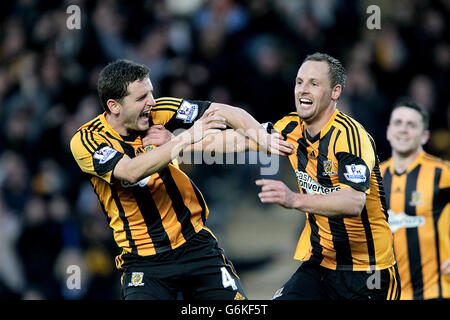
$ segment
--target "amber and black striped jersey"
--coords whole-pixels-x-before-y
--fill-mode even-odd
[[[450,298],[450,276],[441,274],[440,268],[442,263],[450,257],[450,164],[428,154],[423,151],[406,171],[401,173],[395,172],[392,157],[380,165],[386,192],[387,205],[389,209],[389,221],[394,237],[394,247],[402,286],[401,293],[401,299],[423,299]]]
[[[70,144],[72,154],[83,172],[87,174],[90,181],[106,215],[117,245],[123,250],[116,258],[116,265],[120,270],[128,255],[149,256],[177,248],[202,229],[209,213],[208,208],[199,190],[186,174],[179,169],[177,165],[172,163],[161,170],[135,184],[131,184],[114,178],[113,173],[114,167],[122,157],[135,157],[144,152],[142,141],[143,133],[137,133],[124,137],[113,130],[106,121],[104,113],[80,127],[73,137]],[[191,101],[174,98],[159,98],[151,110],[150,123],[164,125],[171,130],[178,128],[187,128],[206,111],[211,102]]]
[[[392,235],[389,228],[383,188],[374,141],[358,122],[336,109],[332,116],[321,132],[314,137],[310,137],[296,111],[289,114],[277,122],[274,127],[296,150],[289,158],[298,180],[300,193],[325,194],[349,187],[366,193],[366,203],[360,217],[330,218],[310,212],[306,213],[307,221],[299,240],[294,258],[302,261],[311,260],[329,269],[358,271],[388,268],[395,264]]]

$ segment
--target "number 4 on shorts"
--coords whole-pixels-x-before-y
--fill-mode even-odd
[[[222,277],[222,283],[224,288],[231,286],[233,290],[237,290],[237,287],[235,281],[225,267],[221,267]]]

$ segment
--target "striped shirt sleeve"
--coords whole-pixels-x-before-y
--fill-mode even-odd
[[[116,165],[124,156],[124,154],[113,148],[106,139],[96,132],[94,132],[84,129],[79,129],[71,140],[70,145],[72,155],[82,171],[88,174],[96,176],[111,184],[113,176],[113,171]]]

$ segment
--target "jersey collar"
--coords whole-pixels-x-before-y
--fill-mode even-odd
[[[390,170],[391,174],[400,175],[407,174],[413,170],[421,163],[424,156],[425,152],[423,149],[416,158],[407,168],[404,172],[396,172],[395,169],[394,164],[394,160],[392,157],[392,161],[390,166]]]
[[[303,135],[310,143],[314,143],[322,138],[327,134],[331,127],[333,123],[338,112],[339,112],[337,108],[336,108],[327,123],[321,130],[320,132],[313,137],[310,136],[306,129],[305,125],[303,123],[302,127]]]
[[[135,141],[138,136],[142,136],[143,133],[139,132],[133,132],[127,136],[123,136],[116,132],[109,124],[106,120],[106,112],[105,112],[99,116],[100,120],[103,124],[107,130],[109,132],[116,138],[124,141],[131,142]]]

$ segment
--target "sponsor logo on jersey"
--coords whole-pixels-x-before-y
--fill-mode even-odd
[[[365,172],[366,174],[366,166],[364,165],[358,165],[353,164],[345,166],[348,173],[344,173],[344,177],[349,181],[356,183],[361,183],[365,182],[367,178],[366,177]]]
[[[110,160],[117,154],[117,150],[114,149],[108,146],[105,146],[98,150],[93,154],[93,158],[99,160],[99,164],[103,164]]]
[[[308,173],[297,170],[295,172],[298,180],[299,182],[300,187],[304,189],[306,193],[311,194],[326,194],[340,190],[340,186],[331,187],[327,187],[323,186],[313,179]]]
[[[122,180],[120,181],[122,186],[122,187],[127,188],[137,186],[141,187],[145,187],[150,179],[151,176],[144,178],[141,180],[133,184],[127,181]]]
[[[403,212],[397,213],[391,210],[388,210],[389,217],[388,220],[391,229],[393,233],[394,233],[400,229],[405,228],[416,228],[425,224],[425,217],[423,216],[412,216],[408,215]]]
[[[197,117],[198,111],[198,105],[196,104],[192,104],[186,101],[183,101],[183,102],[177,111],[177,113],[176,118],[181,120],[185,123],[191,123]]]

